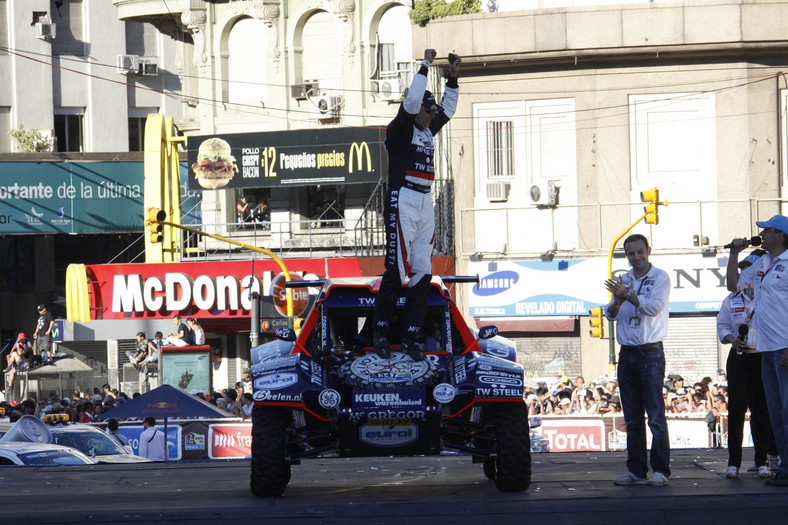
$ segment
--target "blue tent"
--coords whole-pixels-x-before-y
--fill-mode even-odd
[[[204,417],[208,418],[229,417],[231,414],[200,398],[169,385],[163,385],[152,390],[103,413],[101,417],[105,420],[109,418],[136,418],[153,417],[159,419],[163,418],[165,437],[167,432],[167,421],[169,417],[184,418]],[[167,460],[168,450],[165,449],[165,460]]]

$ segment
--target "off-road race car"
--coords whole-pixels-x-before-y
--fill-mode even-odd
[[[434,277],[432,278],[424,329],[427,359],[416,362],[403,352],[395,339],[400,330],[398,313],[391,321],[391,355],[387,360],[372,352],[372,315],[380,278],[351,278],[287,282],[290,287],[308,286],[321,288],[299,331],[285,328],[277,330],[277,339],[252,349],[253,408],[251,491],[260,498],[282,495],[291,477],[291,466],[305,457],[335,455],[351,457],[440,454],[443,449],[470,454],[500,491],[524,491],[530,486],[531,462],[528,410],[523,401],[523,369],[515,361],[515,347],[499,336],[494,326],[469,329],[447,288],[457,282],[478,282],[476,277]],[[396,309],[403,308],[405,287]]]

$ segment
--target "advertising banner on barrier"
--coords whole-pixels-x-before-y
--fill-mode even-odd
[[[168,425],[168,441],[170,460],[242,459],[251,456],[252,432],[252,422],[238,420],[231,422],[205,419],[201,420],[179,420]],[[542,416],[542,426],[533,430],[548,440],[552,453],[619,451],[626,450],[626,428],[623,416],[593,416]],[[712,446],[712,434],[708,429],[703,413],[691,416],[668,416],[668,427],[671,448],[707,448]],[[120,432],[129,439],[136,455],[139,449],[138,441],[143,427],[137,423],[125,424],[121,421]],[[745,422],[743,447],[752,447],[749,422]],[[719,441],[723,446],[727,441],[727,421],[724,417],[719,427],[723,437]],[[647,438],[649,445],[651,437],[647,430]],[[160,424],[157,428],[164,429]]]
[[[251,423],[234,423],[228,424],[214,424],[210,425],[208,436],[209,440],[208,457],[211,459],[220,459],[243,458],[251,454]]]

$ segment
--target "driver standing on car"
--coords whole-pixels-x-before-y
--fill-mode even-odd
[[[415,361],[424,361],[424,338],[422,326],[425,317],[432,270],[431,264],[434,236],[434,214],[431,192],[434,176],[434,137],[455,113],[459,90],[457,80],[461,59],[451,53],[447,82],[440,106],[430,91],[426,90],[428,70],[437,54],[434,49],[426,49],[421,67],[413,80],[396,116],[387,127],[385,145],[389,160],[388,186],[384,212],[386,239],[385,269],[375,303],[373,340],[374,350],[382,359],[390,356],[390,324],[404,281],[408,283],[407,295],[402,317],[402,349]]]

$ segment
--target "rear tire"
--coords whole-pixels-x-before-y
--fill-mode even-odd
[[[291,422],[291,415],[288,409],[257,405],[253,410],[251,477],[250,487],[253,494],[258,497],[263,498],[281,496],[290,480],[291,472],[291,464],[287,461],[286,440],[286,431]]]
[[[523,402],[500,403],[491,406],[495,433],[496,449],[497,455],[495,459],[495,485],[502,492],[519,492],[527,490],[530,485],[531,477],[530,427],[527,407]],[[488,469],[485,464],[485,476]]]
[[[495,481],[497,469],[496,468],[496,459],[489,457],[484,459],[483,466],[483,471],[487,479]]]

